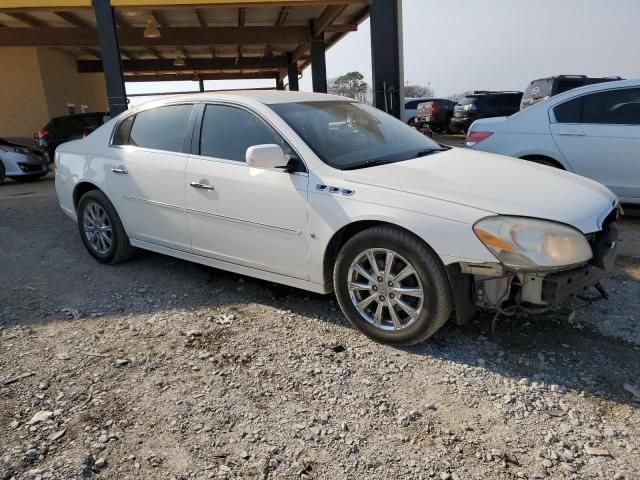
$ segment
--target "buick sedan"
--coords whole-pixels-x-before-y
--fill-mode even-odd
[[[56,151],[56,188],[61,208],[78,224],[80,239],[98,262],[113,264],[129,258],[139,248],[270,281],[322,293],[335,292],[343,313],[357,329],[377,340],[396,345],[411,345],[432,336],[450,317],[463,324],[480,308],[500,312],[543,312],[597,284],[614,260],[619,212],[617,196],[597,182],[543,165],[516,162],[498,155],[442,146],[378,109],[345,98],[319,94],[266,91],[172,97],[130,109],[82,140],[66,143]]]

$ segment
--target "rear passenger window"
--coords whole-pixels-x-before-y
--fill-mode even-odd
[[[114,142],[123,145],[132,145],[152,149],[174,152],[181,152],[188,132],[189,120],[194,105],[170,105],[142,111],[132,118],[132,126],[125,125],[128,119],[121,123]]]
[[[559,123],[617,124],[628,125],[640,125],[640,88],[633,88],[599,92],[577,98],[556,106],[553,111]]]
[[[606,91],[595,93],[584,97],[583,114],[582,123],[603,124],[617,124],[640,125],[640,88],[632,88]]]

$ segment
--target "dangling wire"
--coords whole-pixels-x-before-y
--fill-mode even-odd
[[[493,341],[497,343],[497,337],[496,339],[495,329],[496,323],[498,319],[501,315],[505,317],[513,317],[517,312],[520,305],[512,305],[504,309],[497,307],[495,315],[493,317],[491,327],[491,332]]]

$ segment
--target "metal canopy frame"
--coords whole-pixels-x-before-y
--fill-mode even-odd
[[[288,77],[289,90],[297,90],[299,73],[311,64],[314,91],[327,92],[327,82],[325,52],[349,32],[355,31],[363,20],[371,16],[375,104],[398,116],[397,109],[388,105],[399,105],[402,88],[401,76],[402,62],[400,34],[401,0],[16,0],[0,0],[0,46],[38,46],[59,48],[76,57],[78,73],[104,72],[112,115],[125,108],[124,81],[198,80],[202,91],[204,79],[274,79],[276,88],[284,88],[284,78]],[[160,37],[150,38],[144,31],[150,26],[160,31]],[[379,94],[381,87],[388,99]]]

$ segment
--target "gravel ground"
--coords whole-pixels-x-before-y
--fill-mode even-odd
[[[575,320],[548,317],[497,322],[495,338],[491,333],[491,317],[480,317],[462,328],[447,324],[430,342],[404,350],[376,344],[354,331],[339,312],[333,296],[319,296],[141,251],[132,261],[116,266],[100,266],[83,250],[75,225],[58,210],[50,180],[22,185],[7,183],[0,190],[0,479],[101,478],[439,479],[444,480],[536,478],[564,479],[640,479],[640,399],[628,391],[640,387],[640,247],[640,220],[629,219],[624,226],[620,260],[613,275],[604,283],[612,298],[588,307],[579,305]]]

